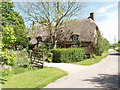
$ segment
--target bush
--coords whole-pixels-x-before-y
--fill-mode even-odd
[[[30,65],[31,60],[26,49],[24,49],[20,51],[17,51],[17,55],[16,66],[25,67],[31,66]]]
[[[0,51],[0,59],[2,59],[0,62],[0,64],[3,64],[4,66],[4,64],[12,66],[19,66],[26,67],[30,66],[30,61],[31,63],[30,57],[28,55],[27,50],[24,49],[20,51],[17,51],[5,49],[4,51]]]
[[[82,60],[83,60],[83,59],[85,55],[85,51],[81,48],[64,48],[62,49],[52,49],[51,51],[53,54],[53,62],[66,62],[64,63],[73,62],[78,62]]]
[[[99,62],[104,58],[108,56],[106,55],[99,56],[93,55],[91,58],[87,59],[84,60],[79,62],[75,62],[74,64],[83,65],[87,66],[92,65]]]
[[[53,54],[50,52],[50,47],[52,47],[48,44],[42,44],[38,46],[37,51],[43,52],[44,54],[44,60],[49,62],[53,62],[52,61]]]
[[[96,46],[96,55],[100,55],[101,57],[102,53],[103,53],[109,50],[109,42],[105,39],[103,39],[99,41]]]
[[[48,53],[44,56],[46,56],[45,61],[50,62],[52,62],[53,57],[53,53]]]
[[[49,51],[49,47],[45,44],[39,44],[37,50],[38,51],[45,52],[43,53],[48,53]]]
[[[12,26],[5,26],[7,27],[3,28],[3,33],[2,42],[4,45],[4,47],[7,47],[11,44],[15,43],[16,39],[14,30]]]
[[[15,65],[16,57],[17,57],[16,52],[12,50],[6,50],[8,49],[5,50],[0,53],[2,58],[2,59],[1,63],[12,66]]]
[[[0,70],[0,77],[5,77],[9,75],[10,71],[10,69],[8,68],[4,68],[6,69]]]

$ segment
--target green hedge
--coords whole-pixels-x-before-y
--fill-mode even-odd
[[[85,56],[85,52],[84,49],[80,48],[63,48],[61,49],[52,49],[51,51],[53,54],[53,58],[52,62],[62,62],[66,63],[71,62],[78,62],[82,60],[83,60],[84,56]]]

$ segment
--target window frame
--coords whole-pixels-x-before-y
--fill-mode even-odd
[[[79,35],[75,34],[73,34],[72,37],[72,41],[78,41],[78,39]]]

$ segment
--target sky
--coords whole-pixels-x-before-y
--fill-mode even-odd
[[[89,14],[89,13],[94,12],[96,17],[96,23],[98,26],[100,30],[103,35],[103,37],[107,38],[108,41],[112,44],[118,41],[118,3],[116,2],[88,2],[86,5],[85,17],[90,15]]]
[[[95,21],[104,37],[112,44],[117,42],[118,40],[118,2],[86,2],[85,13],[84,11],[83,18],[87,18],[91,12],[94,12],[96,17],[96,21]]]

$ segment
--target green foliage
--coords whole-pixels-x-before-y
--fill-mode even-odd
[[[120,52],[120,39],[118,42],[118,46],[117,44],[118,48],[117,51]]]
[[[65,48],[61,49],[52,49],[51,51],[53,54],[53,62],[66,62],[64,63],[69,62],[77,62],[83,60],[83,59],[85,55],[85,51],[81,48]]]
[[[50,47],[51,48],[49,44],[43,44],[39,45],[37,50],[43,52],[44,52],[44,60],[49,61],[47,62],[52,62],[53,55],[50,51]]]
[[[29,55],[26,49],[24,49],[20,51],[17,51],[17,58],[15,62],[17,64],[14,66],[27,67],[31,66],[30,62],[31,62]]]
[[[19,14],[18,12],[14,11],[13,7],[14,9],[14,2],[1,2],[0,8],[1,8],[2,24],[3,26],[10,25],[17,25],[24,24],[24,20],[22,18]]]
[[[116,51],[120,52],[120,48]]]
[[[4,45],[4,47],[8,47],[10,44],[14,44],[16,42],[15,31],[14,33],[13,27],[9,26],[5,26],[7,27],[3,28],[3,32],[4,34],[2,38],[2,41]]]
[[[99,62],[104,58],[108,56],[106,55],[98,56],[94,55],[92,58],[84,60],[79,62],[75,62],[74,64],[83,65],[87,66],[95,64]]]
[[[28,44],[27,36],[26,25],[25,27],[24,21],[22,17],[23,16],[20,16],[18,12],[14,11],[13,7],[14,9],[14,3],[12,2],[1,2],[0,9],[1,7],[1,14],[0,12],[1,20],[1,24],[0,28],[1,30],[0,31],[3,31],[4,30],[3,34],[5,35],[8,30],[12,30],[11,29],[7,29],[6,31],[3,29],[7,27],[5,26],[9,26],[13,28],[12,32],[13,31],[14,31],[14,35],[16,38],[16,42],[13,43],[15,44],[24,46],[27,42]],[[11,42],[13,41],[9,41],[7,42]]]
[[[120,39],[117,44],[113,44],[116,46],[114,47],[120,47]]]
[[[0,77],[5,77],[9,75],[10,71],[10,69],[8,68],[4,68],[6,69],[0,70]]]
[[[14,28],[16,40],[15,44],[21,46],[22,47],[28,44],[28,33],[24,25],[15,25]]]
[[[53,53],[48,53],[47,55],[46,53],[46,57],[45,61],[52,62],[53,57]]]
[[[107,39],[103,38],[100,33],[99,31],[98,33],[98,38],[96,46],[96,55],[102,55],[102,53],[109,50],[110,45]]]
[[[12,66],[15,65],[16,57],[17,57],[16,52],[12,50],[7,50],[6,48],[6,50],[1,52],[2,62],[4,64]]]
[[[3,46],[4,46],[2,42],[2,39],[0,37],[0,53],[1,51]]]
[[[120,40],[117,42],[119,43],[113,44],[113,49],[114,49],[119,52],[120,52]]]
[[[40,23],[43,23],[41,24],[46,23],[47,23],[47,20],[41,20]]]
[[[36,50],[46,53],[50,52],[49,51],[49,46],[48,48],[46,44],[39,44],[38,49]]]

